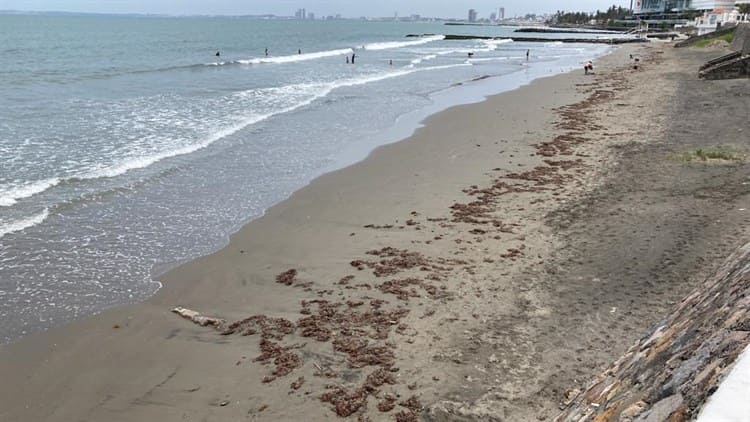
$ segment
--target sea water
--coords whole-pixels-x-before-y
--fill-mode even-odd
[[[405,135],[419,122],[401,118],[437,108],[469,101],[480,92],[485,96],[514,88],[533,79],[580,67],[580,63],[607,52],[604,45],[469,40],[448,41],[441,33],[510,36],[514,27],[457,27],[431,23],[370,22],[353,20],[313,21],[258,20],[247,18],[0,15],[0,288],[0,342],[6,342],[117,305],[145,300],[161,286],[154,277],[180,262],[218,250],[238,228],[323,173],[354,162],[379,145],[395,141],[393,127],[406,124]],[[407,39],[406,34],[435,34]],[[354,53],[355,65],[347,62]]]

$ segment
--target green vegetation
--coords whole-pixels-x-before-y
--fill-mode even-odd
[[[552,19],[550,23],[563,24],[572,24],[579,25],[588,24],[592,21],[595,21],[600,24],[609,24],[614,21],[623,19],[631,15],[631,11],[629,9],[613,5],[604,12],[597,10],[596,13],[558,11]]]
[[[678,159],[681,161],[690,162],[695,160],[706,161],[712,160],[733,161],[740,161],[744,159],[738,152],[729,148],[720,146],[712,146],[710,147],[705,147],[692,150],[686,151],[678,155]]]
[[[746,14],[750,13],[750,4],[741,4],[736,6],[738,7],[740,13],[745,14]]]
[[[719,40],[723,40],[730,44],[733,40],[734,36],[734,32],[726,34],[717,37],[709,38],[695,42],[693,45],[696,47],[706,47],[714,42]]]

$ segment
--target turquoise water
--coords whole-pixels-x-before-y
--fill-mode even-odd
[[[510,35],[512,27],[447,27],[439,24],[348,21],[265,21],[240,18],[158,18],[102,16],[0,16],[0,204],[0,318],[7,322],[0,329],[3,342],[120,304],[144,300],[160,287],[153,279],[156,272],[221,247],[232,232],[319,175],[362,158],[368,151],[388,141],[396,121],[410,129],[418,123],[402,117],[475,99],[478,90],[484,94],[497,93],[544,76],[579,67],[580,63],[607,52],[602,45],[443,40],[439,33],[464,33],[499,36]],[[408,34],[439,34],[420,38],[404,38]],[[354,66],[344,59],[356,53]]]

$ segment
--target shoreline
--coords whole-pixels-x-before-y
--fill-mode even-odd
[[[261,206],[272,203],[283,196],[288,198],[287,192],[298,189],[310,182],[306,177],[301,183],[293,185],[290,189],[255,208],[237,213],[239,223],[234,224],[230,221],[214,226],[216,236],[205,242],[196,239],[193,247],[189,239],[183,240],[180,246],[180,253],[149,253],[142,256],[155,259],[143,259],[144,265],[137,264],[138,273],[130,277],[138,282],[138,288],[134,289],[137,293],[135,298],[124,295],[108,301],[98,301],[84,312],[76,312],[73,317],[64,305],[60,307],[61,301],[50,307],[51,311],[37,315],[32,311],[7,327],[0,343],[13,343],[28,334],[20,334],[22,329],[28,332],[43,332],[49,329],[48,324],[68,324],[72,318],[78,319],[89,316],[91,311],[98,313],[118,306],[130,304],[143,300],[161,288],[158,282],[158,277],[169,270],[207,253],[215,252],[228,244],[230,235],[235,233],[246,224],[262,215]],[[519,71],[514,69],[513,73],[475,82],[465,82],[459,93],[445,93],[449,91],[457,92],[454,86],[429,94],[444,98],[415,113],[415,117],[399,118],[394,129],[385,130],[383,135],[376,135],[355,143],[353,147],[332,165],[321,169],[323,174],[355,163],[366,158],[369,153],[379,145],[402,141],[423,125],[420,122],[430,115],[455,105],[483,101],[488,91],[492,94],[509,89],[515,89],[520,85],[528,83],[528,79],[545,74],[556,74],[558,69],[566,67],[564,63],[555,63],[552,69],[544,63],[536,63],[529,69],[525,66],[518,66],[525,70]],[[111,284],[116,288],[123,285],[120,279],[127,280],[125,276]],[[51,212],[51,217],[46,224],[58,218],[55,212]],[[594,47],[592,54],[600,54],[601,48]],[[174,239],[180,236],[164,236],[165,239]],[[187,257],[175,261],[170,257]],[[491,81],[501,79],[500,83]],[[45,228],[35,229],[43,232]],[[501,87],[507,84],[509,88]],[[106,279],[105,273],[102,279]],[[45,321],[57,321],[51,323]]]
[[[557,279],[561,274],[583,275],[573,255],[587,244],[568,245],[587,236],[570,237],[568,217],[580,214],[583,194],[600,190],[609,171],[618,169],[608,141],[578,143],[580,129],[609,140],[632,136],[618,132],[622,107],[611,102],[621,92],[630,92],[627,78],[645,78],[659,72],[657,65],[642,74],[621,75],[628,62],[625,48],[601,60],[601,78],[571,73],[543,79],[475,104],[454,107],[429,117],[408,139],[377,148],[363,161],[320,177],[238,231],[221,251],[186,263],[163,276],[165,287],[143,304],[128,305],[0,348],[0,370],[8,374],[1,417],[41,420],[101,419],[116,420],[246,419],[283,420],[305,414],[312,420],[329,420],[335,413],[318,399],[330,383],[341,385],[336,395],[359,401],[352,390],[376,372],[382,376],[379,388],[402,397],[389,403],[388,396],[369,397],[369,416],[391,418],[395,412],[417,413],[421,408],[436,421],[450,416],[523,418],[548,417],[572,379],[584,380],[622,350],[655,320],[666,305],[653,303],[680,295],[674,291],[645,291],[654,297],[634,305],[630,296],[616,296],[621,286],[611,286],[612,294],[580,289],[595,294],[575,297],[576,277]],[[210,328],[196,326],[168,312],[175,306],[183,306],[232,322],[257,314],[294,321],[305,315],[317,316],[318,330],[357,343],[359,329],[384,334],[367,339],[382,348],[377,355],[365,354],[381,363],[352,366],[354,347],[332,352],[330,342],[264,325],[261,334],[289,345],[302,365],[263,383],[279,363],[263,365],[253,361],[258,353],[258,336],[221,336]],[[406,308],[409,314],[393,314],[394,326],[380,326],[369,320],[354,328],[324,318],[316,304],[348,302],[332,312],[356,317],[365,300],[391,312]],[[597,309],[630,300],[635,312],[610,316],[624,322],[620,332]],[[608,336],[578,337],[597,323],[610,324]],[[374,408],[379,401],[396,405],[403,401],[388,417]],[[572,149],[576,154],[566,158],[549,158]],[[653,47],[646,47],[653,63],[659,63]],[[575,355],[585,356],[592,362],[576,363]],[[648,121],[644,131],[664,124]],[[471,198],[486,198],[474,207]],[[416,403],[405,398],[417,394]]]
[[[154,268],[159,267],[159,270],[151,270],[152,281],[161,285],[154,294],[158,293],[163,287],[161,278],[173,270],[192,261],[218,252],[230,245],[232,238],[246,226],[263,217],[268,210],[291,198],[298,191],[304,189],[319,178],[356,165],[369,158],[376,150],[394,144],[406,141],[425,126],[425,121],[436,115],[449,111],[454,108],[483,103],[493,97],[523,88],[543,79],[550,78],[578,71],[575,69],[544,73],[540,69],[535,76],[521,75],[524,70],[502,75],[494,75],[475,80],[460,82],[430,95],[434,102],[430,105],[400,116],[392,127],[384,130],[379,134],[367,137],[367,147],[358,146],[347,149],[352,151],[347,158],[342,157],[305,185],[296,190],[281,201],[263,210],[262,214],[248,218],[231,229],[224,242],[209,254],[196,256],[173,262],[155,264]],[[486,94],[487,84],[493,82],[498,78],[512,79],[512,83],[500,89],[495,88]],[[595,60],[602,59],[613,53],[619,46],[613,46],[609,51],[591,56]],[[453,99],[454,95],[449,92],[459,87],[466,90],[460,100]],[[137,305],[137,303],[118,305],[114,307]],[[88,317],[96,317],[97,314]]]

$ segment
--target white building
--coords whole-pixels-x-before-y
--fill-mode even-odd
[[[720,9],[729,11],[733,9],[738,0],[633,0],[633,10],[634,14],[653,14],[683,12],[688,10],[711,11]],[[750,2],[750,0],[742,0],[738,3],[745,3]]]
[[[711,10],[724,9],[729,11],[733,9],[735,4],[735,0],[692,0],[690,3],[690,8],[698,10]]]
[[[746,14],[741,14],[736,8],[718,9],[711,11],[706,11],[703,16],[696,18],[694,23],[690,24],[698,29],[698,35],[701,35],[715,31],[720,23],[721,25],[730,24],[736,24],[746,22],[750,22],[750,15]]]

